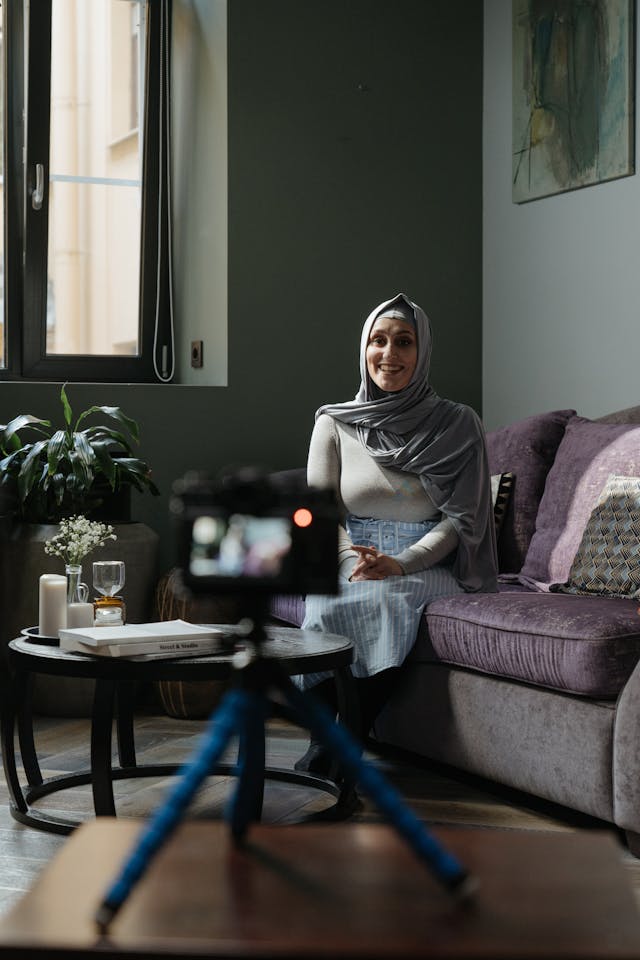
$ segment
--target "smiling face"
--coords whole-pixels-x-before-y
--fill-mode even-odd
[[[397,392],[405,388],[411,379],[417,363],[417,342],[415,328],[404,320],[387,317],[383,317],[375,321],[370,333],[366,350],[367,370],[372,381],[384,392]]]

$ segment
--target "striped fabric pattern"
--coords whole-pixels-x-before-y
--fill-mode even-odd
[[[354,642],[353,674],[357,677],[370,676],[389,668],[398,666],[403,662],[414,644],[424,607],[434,599],[464,592],[447,566],[438,565],[419,573],[377,581],[341,581],[339,596],[307,596],[303,629],[318,630],[348,637]],[[411,523],[349,517],[347,526],[352,542],[361,545],[369,545],[388,555],[395,555],[418,540],[438,522]],[[327,677],[328,673],[317,673],[295,678],[301,689],[308,689]]]

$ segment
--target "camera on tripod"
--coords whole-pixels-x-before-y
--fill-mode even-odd
[[[252,470],[242,470],[214,480],[204,473],[189,473],[175,484],[171,507],[176,522],[177,557],[183,585],[194,593],[225,594],[248,594],[265,597],[275,594],[336,594],[338,587],[338,539],[339,510],[333,491],[311,488],[295,474],[271,475]]]

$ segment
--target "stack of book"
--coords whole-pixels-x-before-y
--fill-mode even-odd
[[[105,657],[122,657],[136,660],[201,656],[219,652],[228,644],[228,632],[219,628],[198,625],[179,620],[109,627],[77,628],[59,630],[60,648],[66,651]]]

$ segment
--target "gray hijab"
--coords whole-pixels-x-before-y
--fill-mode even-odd
[[[459,538],[453,572],[461,586],[468,591],[495,592],[497,569],[495,531],[490,491],[490,481],[483,428],[477,415],[469,406],[440,398],[428,382],[432,343],[430,324],[425,312],[402,293],[375,308],[365,322],[362,332],[360,350],[361,385],[353,401],[322,406],[315,415],[326,413],[340,421],[355,426],[359,440],[375,461],[384,466],[418,475],[427,494],[437,508],[452,521]],[[366,351],[372,326],[377,319],[390,311],[412,319],[416,330],[418,354],[415,372],[403,391],[384,393],[370,379],[367,368]]]

